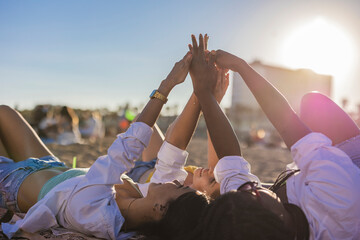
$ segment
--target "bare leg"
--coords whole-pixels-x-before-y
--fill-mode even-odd
[[[0,138],[0,156],[9,157],[9,156],[5,148],[5,147],[2,142]]]
[[[0,107],[0,138],[7,153],[10,158],[16,162],[24,160],[30,157],[37,157],[37,158],[50,155],[53,155],[49,149],[45,146],[35,132],[22,116],[18,112],[11,108],[2,104]]]
[[[330,138],[335,145],[360,134],[360,130],[355,123],[345,111],[343,110],[329,98],[324,95],[320,93],[312,92],[305,95],[302,99],[300,113],[300,119],[313,131],[322,133]]]
[[[153,133],[150,140],[149,144],[144,150],[142,154],[142,161],[147,162],[148,162],[156,158],[159,151],[162,145],[164,140],[164,135],[156,123],[153,128]]]

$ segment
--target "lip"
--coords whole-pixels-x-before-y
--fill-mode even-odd
[[[201,178],[203,173],[204,169],[204,168],[201,168],[200,172],[199,176],[200,175]]]

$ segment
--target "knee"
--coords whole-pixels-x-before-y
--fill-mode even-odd
[[[314,105],[314,104],[318,104],[324,102],[333,102],[328,97],[321,93],[317,92],[309,92],[302,97],[301,104],[302,107],[310,107]]]
[[[305,94],[302,98],[300,108],[302,114],[310,112],[323,110],[328,109],[335,104],[332,100],[325,95],[321,93],[317,92],[312,92]]]
[[[5,113],[12,112],[16,111],[14,109],[6,105],[0,105],[0,113]]]
[[[8,119],[11,119],[11,115],[12,116],[17,113],[14,109],[6,105],[0,105],[0,120],[3,124],[3,120],[4,121]]]

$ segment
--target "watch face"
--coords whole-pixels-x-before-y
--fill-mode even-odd
[[[157,90],[153,90],[153,91],[150,95],[150,97],[151,99],[156,98],[164,102],[165,103],[167,102],[167,98],[159,92]]]
[[[151,94],[150,93],[150,98],[154,97],[155,93],[156,95],[157,90],[153,90]]]

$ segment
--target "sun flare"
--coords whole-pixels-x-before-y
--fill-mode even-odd
[[[346,75],[351,70],[354,60],[354,49],[352,41],[346,34],[346,33],[335,25],[321,18],[318,18],[291,33],[288,38],[284,41],[282,54],[284,63],[289,67],[294,68],[308,68],[322,74],[339,75]]]

